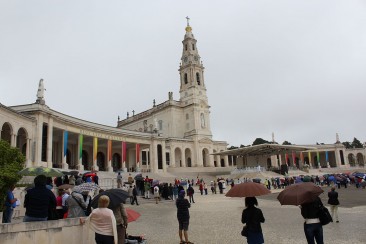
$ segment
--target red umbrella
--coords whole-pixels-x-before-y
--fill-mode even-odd
[[[297,206],[305,203],[312,202],[322,193],[324,192],[320,187],[311,182],[303,182],[305,183],[300,183],[289,186],[280,193],[277,198],[281,204],[282,205],[293,205]]]
[[[129,208],[126,208],[127,217],[128,219],[128,223],[135,221],[141,216],[141,214]]]
[[[226,197],[252,197],[264,195],[271,193],[271,191],[269,190],[263,185],[259,183],[249,182],[244,183],[238,184],[233,187],[226,193]]]

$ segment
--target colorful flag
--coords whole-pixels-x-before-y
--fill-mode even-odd
[[[289,157],[287,153],[285,155],[286,164],[289,165]]]
[[[324,152],[326,153],[326,162],[330,162],[329,161],[328,151]]]
[[[309,164],[310,166],[312,161],[311,157],[311,153],[312,152],[308,151]]]
[[[296,156],[295,152],[292,152],[292,155],[293,165],[296,165]]]
[[[136,144],[136,166],[139,166],[140,158],[140,144]]]
[[[127,149],[126,151],[127,147],[126,149],[126,142],[122,142],[122,162],[125,163],[126,161],[126,155],[127,157],[126,153]]]
[[[304,163],[304,159],[303,152],[300,152],[300,159],[302,163]]]
[[[110,140],[108,140],[108,146],[107,150],[108,154],[108,162],[110,166],[112,159],[112,141]]]
[[[317,153],[317,163],[319,164],[320,163],[320,159],[319,150]]]
[[[64,131],[64,153],[63,151],[64,155],[62,156],[66,157],[67,152],[68,138],[68,131]]]
[[[98,138],[94,137],[93,146],[93,155],[94,153],[93,158],[93,159],[96,164],[97,159],[98,143]]]

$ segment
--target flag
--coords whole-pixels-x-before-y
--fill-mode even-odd
[[[140,156],[140,144],[136,144],[136,166],[138,167],[139,166]]]
[[[83,136],[81,133],[79,136],[79,160],[82,159],[82,155],[83,143]]]
[[[324,152],[326,153],[326,162],[329,162],[328,151]]]
[[[64,153],[63,151],[64,155],[62,156],[66,157],[67,152],[68,138],[68,131],[64,131]]]
[[[93,146],[93,155],[94,153],[93,157],[93,161],[96,162],[97,160],[98,143],[98,138],[94,137]]]

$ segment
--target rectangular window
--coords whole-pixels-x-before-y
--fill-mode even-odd
[[[170,165],[170,155],[167,151],[166,156],[166,164],[169,165]]]

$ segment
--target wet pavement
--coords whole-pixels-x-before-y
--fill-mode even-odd
[[[202,195],[195,193],[195,203],[191,205],[190,212],[191,217],[189,229],[189,240],[194,243],[199,244],[216,244],[246,243],[246,240],[239,234],[242,228],[241,219],[241,214],[244,207],[244,199],[239,198],[228,198],[221,194],[213,195]],[[339,244],[345,243],[350,244],[366,243],[366,189],[356,189],[352,187],[345,189],[339,189],[339,196],[340,201],[339,214],[340,223],[331,223],[323,227],[324,231],[324,239],[325,243]],[[129,224],[127,231],[133,235],[137,235],[144,234],[147,239],[149,244],[170,244],[179,243],[178,230],[178,224],[176,216],[176,208],[173,201],[169,200],[162,200],[157,205],[153,199],[145,199],[139,198],[140,204],[139,206],[127,204],[127,207],[131,208],[141,213],[141,217],[136,221]],[[281,244],[301,244],[306,243],[305,236],[303,230],[303,219],[300,213],[300,209],[295,206],[281,206],[276,199],[278,192],[258,198],[259,206],[263,212],[266,220],[262,227],[266,243]],[[325,187],[322,196],[323,202],[326,206],[327,198],[326,193],[330,188]]]

